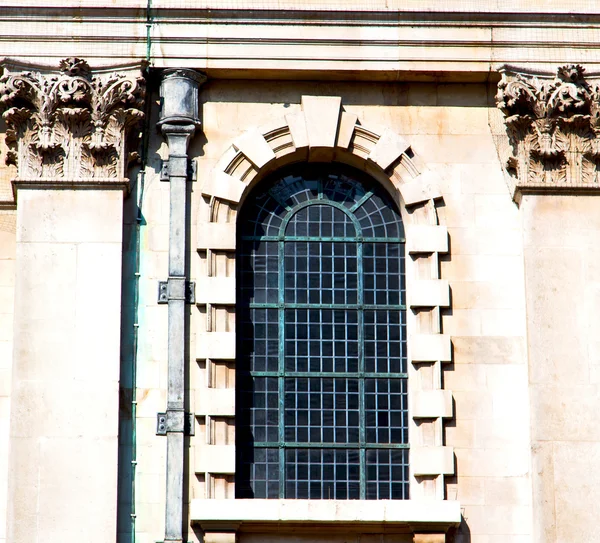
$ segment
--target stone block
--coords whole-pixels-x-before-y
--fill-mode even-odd
[[[451,343],[450,336],[441,334],[419,334],[411,336],[409,343],[410,358],[413,363],[438,361],[447,362],[451,362]]]
[[[208,303],[219,304],[235,304],[236,296],[236,281],[235,277],[205,277],[201,276],[196,279],[196,304]]]
[[[385,170],[401,157],[403,153],[407,151],[410,146],[405,139],[390,130],[385,130],[381,135],[379,139],[369,154],[368,159],[378,165],[381,169]]]
[[[537,541],[556,541],[556,503],[555,492],[561,492],[555,482],[554,448],[555,444],[550,441],[533,443],[531,450],[531,481],[532,487],[533,529]]]
[[[198,232],[197,239],[197,245],[198,249],[236,250],[236,223],[213,223],[199,222],[197,228]]]
[[[489,195],[476,194],[474,197],[475,213],[475,224],[477,228],[494,228],[510,226],[514,227],[519,225],[519,209],[512,201],[507,190],[505,194]]]
[[[117,482],[117,449],[115,440],[87,439],[76,438],[67,440],[59,439],[40,440],[44,462],[38,465],[38,472],[40,479],[39,496],[35,506],[39,523],[47,534],[52,534],[47,540],[53,543],[64,541],[75,541],[90,530],[85,539],[97,543],[113,538],[116,532]],[[90,466],[101,466],[103,469],[90,469]],[[92,501],[90,495],[95,496]]]
[[[408,293],[409,307],[448,307],[450,304],[450,292],[448,282],[444,280],[417,280],[412,282]]]
[[[341,98],[330,96],[302,96],[301,100],[302,110],[304,114],[309,145],[310,148],[331,148],[335,147],[341,104]]]
[[[235,389],[198,388],[195,392],[195,415],[229,416],[235,416]]]
[[[61,438],[75,438],[83,435],[89,438],[116,439],[118,434],[118,381],[110,383],[90,381],[85,383],[57,375],[54,379],[22,380],[15,380],[12,387],[11,428],[11,436],[34,439],[38,437]]]
[[[520,505],[531,506],[531,481],[526,477],[518,478],[520,477],[491,477],[485,479],[485,503],[491,505]]]
[[[454,420],[446,421],[444,425],[445,441],[454,447],[465,448],[472,448],[476,446],[476,440],[477,436],[476,431],[477,422],[475,420],[459,418],[458,417],[465,415],[464,411],[459,411],[457,407],[456,414],[458,416]]]
[[[463,336],[453,336],[452,341],[454,349],[454,364],[476,364],[480,363],[491,364],[524,364],[526,361],[526,344],[524,336],[501,337]],[[454,295],[454,284],[453,287],[453,307],[455,302]]]
[[[524,310],[525,305],[523,289],[511,282],[491,281],[454,281],[450,284],[452,292],[452,307],[455,309],[465,309]],[[524,316],[520,320],[524,322]],[[501,337],[507,334],[498,335]]]
[[[427,163],[441,163],[452,164],[461,163],[488,164],[492,167],[500,168],[496,146],[491,135],[477,134],[441,134],[424,135],[416,134],[410,136],[411,147]]]
[[[530,387],[531,421],[531,432],[533,441],[600,441],[600,429],[591,414],[600,408],[600,398],[597,385],[585,385],[566,387],[560,382],[550,385],[535,385]]]
[[[429,418],[452,417],[452,392],[448,390],[430,390],[428,391],[415,391],[412,395],[412,414],[413,418]]]
[[[416,476],[437,475],[441,474],[450,475],[454,474],[454,456],[452,447],[447,447],[439,446],[437,447],[415,447],[411,448],[411,467],[413,472]]]
[[[59,243],[102,242],[121,243],[123,219],[123,195],[121,191],[99,190],[23,190],[19,192],[17,214],[18,227],[17,232],[17,243],[34,242]]]
[[[234,332],[203,332],[196,335],[196,359],[210,359],[235,360],[235,349],[236,341]]]
[[[511,505],[507,506],[501,505],[496,506],[488,505],[483,506],[471,506],[465,510],[465,514],[471,533],[474,537],[486,537],[490,535],[495,535],[503,537],[521,535],[531,537],[532,530],[531,519],[531,508],[527,506]]]
[[[254,165],[258,170],[266,164],[275,158],[275,154],[261,133],[254,129],[245,133],[234,141],[233,146],[244,154]]]
[[[448,253],[448,232],[446,227],[439,226],[415,225],[408,227],[406,238],[406,249],[409,254],[430,253],[436,252],[443,253]]]
[[[477,449],[455,447],[454,451],[457,461],[457,471],[461,477],[465,476],[470,477],[517,477],[526,476],[529,471],[530,462],[529,445],[519,445],[517,446],[506,446],[500,449],[491,449],[475,448]]]
[[[228,201],[236,203],[240,201],[242,195],[246,187],[244,183],[237,179],[219,170],[215,169],[211,173],[206,179],[202,188],[202,193],[206,195],[221,198]]]
[[[294,145],[296,149],[300,149],[308,147],[309,143],[308,137],[305,117],[303,113],[299,112],[294,114],[289,114],[285,116],[286,121],[288,124]]]
[[[204,534],[204,543],[236,543],[237,537],[235,532],[220,532],[206,531]]]
[[[195,469],[196,473],[227,473],[231,474],[235,473],[235,446],[231,445],[197,445],[195,448]]]
[[[530,442],[529,427],[523,418],[527,415],[527,410],[517,419],[508,416],[491,419],[485,419],[481,418],[477,420],[477,446],[482,448],[497,449],[501,449],[505,447],[523,445],[527,446]]]
[[[523,257],[516,255],[513,256],[509,255],[504,256],[480,254],[474,255],[458,255],[452,254],[451,260],[441,260],[441,273],[443,278],[452,281],[458,281],[509,282],[515,285],[521,291],[523,283]]]
[[[457,421],[464,422],[468,420],[487,419],[494,417],[494,411],[493,396],[487,390],[485,386],[485,372],[482,368],[483,371],[471,372],[466,377],[462,371],[460,376],[453,380],[455,383],[461,381],[461,377],[465,377],[470,381],[465,386],[475,386],[481,382],[481,385],[476,388],[471,388],[460,390],[453,390],[453,396]],[[445,385],[450,386],[448,385],[445,378]],[[454,372],[447,372],[447,375]]]
[[[428,170],[421,174],[414,180],[402,184],[398,187],[402,196],[402,200],[407,207],[433,199],[440,198],[442,195],[437,184],[438,175],[433,172]]]
[[[352,138],[354,134],[355,127],[359,117],[355,114],[343,111],[341,115],[339,128],[337,138],[336,146],[342,148],[347,149],[349,146]]]
[[[462,336],[479,336],[482,334],[481,315],[481,310],[469,309],[453,309],[449,312],[443,312],[441,316],[442,328],[446,334],[453,336],[457,335]]]
[[[0,362],[0,398],[6,398],[10,396],[11,382],[11,371],[10,366],[5,368]]]
[[[378,523],[385,522],[388,526],[397,525],[417,525],[421,523],[429,526],[433,523],[457,526],[460,522],[460,505],[458,501],[442,500],[317,500],[293,499],[242,499],[230,500],[199,499],[191,501],[190,512],[190,519],[207,527],[212,523],[232,522],[255,523],[301,523],[312,526],[320,522],[353,523]]]
[[[521,335],[525,336],[526,332],[525,309],[495,309],[480,309],[479,314],[481,321],[481,333],[485,336],[517,336]]]
[[[485,479],[477,477],[466,477],[461,475],[458,479],[458,483],[448,483],[448,486],[456,489],[456,495],[455,499],[461,503],[461,506],[482,505],[485,503]]]
[[[446,543],[446,533],[415,533],[413,536],[413,543]]]
[[[4,231],[0,229],[0,262],[7,260],[12,260],[15,258],[16,250],[16,234],[13,232]],[[2,218],[0,215],[0,219]]]
[[[6,287],[14,287],[15,281],[15,263],[14,259],[0,259],[0,285]],[[0,306],[2,308],[2,312],[6,311],[6,306]]]
[[[461,365],[456,364],[452,371],[446,371],[444,374],[444,383],[447,388],[453,391],[453,395],[458,403],[458,394],[460,391],[481,392],[488,394],[487,388],[488,374],[487,369],[490,369],[483,364]],[[490,407],[492,398],[489,395]],[[476,397],[471,400],[475,401]]]

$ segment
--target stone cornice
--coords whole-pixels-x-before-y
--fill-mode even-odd
[[[579,65],[567,65],[558,68],[555,75],[526,73],[507,67],[503,69],[496,97],[497,105],[504,115],[507,132],[513,155],[508,159],[506,167],[511,179],[513,197],[517,202],[523,192],[547,192],[596,191],[600,189],[600,74],[585,75],[585,69]]]
[[[341,9],[320,9],[311,2],[309,6],[299,0],[288,4],[261,2],[226,2],[230,9],[221,8],[223,1],[207,7],[206,1],[182,8],[181,2],[154,0],[148,13],[145,2],[129,2],[109,7],[77,2],[77,9],[66,6],[58,9],[55,2],[37,3],[35,7],[5,7],[0,16],[0,49],[13,57],[36,60],[41,50],[47,50],[49,63],[69,55],[77,55],[99,65],[145,58],[156,68],[192,68],[204,71],[210,78],[337,79],[397,81],[404,80],[484,82],[495,79],[498,68],[505,63],[529,66],[533,69],[549,69],[563,62],[580,63],[600,70],[600,60],[595,52],[600,34],[600,15],[590,1],[587,15],[583,4],[580,13],[568,13],[568,7],[559,6],[545,13],[540,12],[539,4],[506,12],[494,1],[493,8],[477,5],[477,12],[464,10],[464,3],[445,4],[443,9],[433,2],[425,10],[407,8],[404,1],[393,7],[389,2],[368,3],[369,9],[354,3]],[[60,41],[57,36],[72,36],[74,40]],[[264,9],[252,9],[253,4]]]
[[[13,62],[5,62],[6,70],[0,81],[0,104],[6,124],[7,163],[17,166],[17,175],[13,185],[33,184],[37,186],[74,186],[79,184],[83,186],[128,185],[126,174],[129,163],[137,158],[136,151],[139,137],[139,124],[144,115],[145,83],[140,71],[92,73],[87,63],[79,58],[68,58],[60,62],[60,72],[50,72],[30,69],[17,71],[19,65]]]

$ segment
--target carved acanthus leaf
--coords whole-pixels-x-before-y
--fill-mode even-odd
[[[597,170],[600,156],[600,80],[584,76],[585,69],[577,64],[559,67],[555,76],[534,75],[508,70],[503,71],[496,98],[498,108],[504,113],[508,137],[513,151],[513,156],[507,164],[507,169],[515,178],[515,193],[530,189],[566,189],[599,187]]]
[[[145,95],[145,82],[140,73],[94,74],[83,59],[70,58],[60,61],[60,72],[48,74],[31,71],[6,73],[0,80],[0,104],[7,127],[8,160],[18,166],[18,180],[52,180],[83,181],[96,180],[104,182],[125,180],[130,153],[135,151],[139,142],[139,125],[142,118]]]

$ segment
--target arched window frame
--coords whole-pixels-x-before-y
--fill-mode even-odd
[[[238,222],[238,302],[239,306],[236,419],[242,427],[237,428],[237,497],[368,499],[408,499],[408,425],[404,232],[401,218],[389,196],[359,171],[328,164],[299,165],[280,171],[257,187]],[[304,386],[327,386],[344,388],[346,394],[333,394],[336,400],[356,402],[354,408],[336,406],[329,409],[302,409],[301,401],[325,401],[323,394],[290,392]],[[334,421],[339,415],[346,420],[352,412],[357,421],[340,426]],[[319,340],[309,339],[308,330],[317,326]],[[309,420],[323,416],[323,423],[314,425]],[[298,350],[304,348],[313,356],[299,356]],[[299,423],[298,408],[307,418]],[[323,477],[309,474],[308,465]],[[334,325],[336,315],[346,324]],[[306,311],[308,320],[295,320]],[[262,392],[254,392],[255,381]],[[336,277],[342,284],[334,288]],[[272,363],[277,352],[277,368]],[[383,332],[381,322],[389,323]],[[356,352],[349,354],[349,343]],[[386,285],[376,290],[377,282]],[[324,423],[329,416],[331,427]],[[277,338],[271,330],[277,328]]]
[[[377,519],[418,531],[422,525],[429,532],[436,527],[444,531],[460,522],[460,503],[446,499],[444,477],[454,474],[453,448],[444,444],[443,419],[452,416],[452,393],[443,389],[441,365],[452,361],[450,337],[442,333],[440,308],[449,306],[448,283],[440,278],[439,257],[449,250],[447,229],[438,223],[436,204],[441,198],[437,175],[423,165],[403,138],[388,130],[373,129],[359,122],[355,114],[342,110],[340,97],[303,96],[300,104],[291,106],[281,120],[275,119],[266,126],[249,130],[234,140],[209,175],[202,176],[197,243],[200,261],[196,300],[200,311],[194,345],[202,384],[196,391],[196,412],[202,443],[196,437],[194,468],[199,484],[191,505],[191,519],[207,529],[222,526],[224,517],[236,525],[246,522],[285,522],[296,518],[359,522]],[[261,500],[230,500],[226,508],[218,498],[233,498],[235,459],[234,445],[216,442],[211,432],[202,432],[202,425],[211,426],[214,416],[229,417],[234,416],[232,381],[219,391],[211,379],[212,367],[218,364],[231,366],[235,358],[235,335],[230,325],[234,310],[224,309],[230,318],[220,327],[213,311],[219,304],[233,308],[235,297],[235,282],[230,267],[218,262],[222,256],[229,262],[237,250],[235,226],[237,211],[254,184],[276,169],[292,162],[335,161],[363,169],[385,188],[399,204],[407,231],[408,274],[409,340],[411,470],[410,500],[395,500],[393,508],[384,501],[372,502],[368,513],[353,500],[330,507],[325,502],[315,511],[295,500],[294,508],[262,509]]]

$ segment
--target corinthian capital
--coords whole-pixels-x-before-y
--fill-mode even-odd
[[[512,152],[507,164],[507,169],[513,180],[514,196],[517,200],[522,192],[585,190],[600,190],[600,76],[585,76],[585,69],[577,64],[558,67],[556,75],[523,73],[508,68],[503,70],[496,97],[497,105],[503,113]]]
[[[58,72],[44,73],[37,71],[12,71],[9,67],[0,81],[0,104],[7,127],[6,140],[9,149],[6,162],[17,166],[18,173],[15,183],[68,184],[127,184],[126,174],[129,163],[138,156],[135,152],[139,141],[139,128],[145,96],[145,82],[139,70],[132,72],[93,73],[85,61],[77,58],[69,58],[61,61]]]

